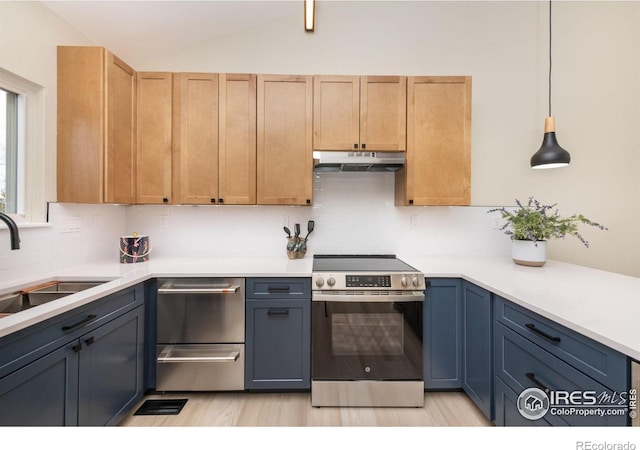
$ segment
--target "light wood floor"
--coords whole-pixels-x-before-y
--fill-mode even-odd
[[[492,425],[466,395],[461,392],[425,392],[425,404],[423,408],[368,408],[326,407],[318,408],[312,407],[310,393],[178,393],[146,396],[121,422],[119,426],[130,427],[186,427],[190,426],[207,427],[221,426],[226,427],[240,426],[259,427],[324,427],[364,427],[375,426],[382,427],[477,426],[488,426]],[[134,413],[145,400],[158,398],[167,399],[187,397],[188,401],[179,415],[133,416]]]

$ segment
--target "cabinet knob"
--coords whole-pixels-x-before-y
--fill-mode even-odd
[[[219,198],[218,201],[219,204],[225,203],[224,202],[223,198]]]
[[[410,205],[413,205],[414,202],[413,199],[410,199],[409,202]]]
[[[310,204],[311,202],[311,200],[310,199],[306,199],[306,204]]]
[[[356,143],[354,143],[354,149],[358,149],[358,144]]]
[[[168,201],[168,197],[167,199],[166,197],[162,199],[163,204],[164,203],[168,203],[169,199]]]
[[[364,144],[361,144],[361,147],[363,150],[366,149],[366,144],[362,143]]]
[[[215,203],[216,201],[216,199],[215,198],[211,198],[210,201],[211,203]]]

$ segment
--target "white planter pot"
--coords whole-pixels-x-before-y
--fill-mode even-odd
[[[546,241],[536,241],[536,242],[525,240],[512,240],[512,258],[515,263],[520,265],[540,267],[544,265],[546,261]]]

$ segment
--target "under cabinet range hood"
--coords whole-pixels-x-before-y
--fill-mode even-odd
[[[405,152],[367,152],[345,151],[313,151],[314,165],[314,171],[319,172],[394,172],[402,168],[405,162]]]

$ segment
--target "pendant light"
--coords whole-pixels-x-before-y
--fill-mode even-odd
[[[552,53],[551,12],[551,0],[549,0],[549,82],[548,80],[549,87],[548,91],[549,97],[548,101],[549,107],[549,115],[545,120],[544,136],[542,144],[540,148],[532,157],[530,163],[532,168],[537,169],[557,168],[567,166],[570,162],[570,154],[558,144],[555,133],[555,122],[551,112],[551,81]]]
[[[315,24],[315,0],[304,0],[304,27],[306,32],[313,32]]]

